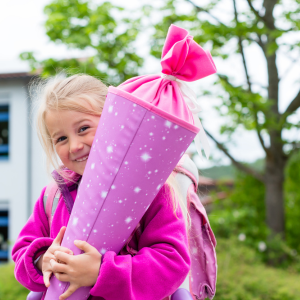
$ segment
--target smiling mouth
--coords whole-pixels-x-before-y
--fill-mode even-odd
[[[74,160],[74,161],[79,162],[81,162],[87,160],[87,158],[90,156],[88,155],[85,156]]]

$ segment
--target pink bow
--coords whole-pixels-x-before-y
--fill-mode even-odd
[[[201,110],[194,93],[183,81],[191,82],[216,73],[216,67],[209,52],[202,49],[193,39],[185,29],[171,25],[168,32],[162,54],[161,63],[163,76],[157,75],[145,75],[132,78],[121,84],[118,89],[125,91],[143,100],[152,104],[163,111],[174,116],[179,119],[194,125],[200,129],[195,139],[196,149],[201,157],[201,148],[203,148],[207,157],[209,156],[209,144],[205,133],[197,114]]]
[[[210,53],[206,51],[194,41],[192,36],[188,34],[188,31],[172,24],[169,29],[163,49],[161,62],[163,74],[175,76],[178,79],[189,82],[197,80],[216,73],[216,67],[213,61]]]

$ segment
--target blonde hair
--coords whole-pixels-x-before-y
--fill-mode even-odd
[[[84,74],[78,74],[68,77],[64,73],[60,73],[48,79],[41,79],[36,83],[35,81],[31,87],[30,94],[34,100],[33,105],[33,110],[37,109],[37,121],[36,125],[39,139],[46,155],[47,169],[49,174],[51,165],[60,173],[62,177],[71,180],[67,172],[63,172],[63,167],[59,163],[51,137],[46,125],[45,117],[48,110],[72,110],[93,115],[101,116],[106,96],[109,88],[99,80],[91,76]],[[171,174],[166,182],[168,186],[174,214],[177,216],[178,203],[179,203],[183,214],[188,215],[186,205],[186,200],[180,194],[175,177]]]
[[[183,196],[180,191],[179,186],[175,177],[176,173],[172,172],[168,178],[166,182],[167,186],[169,187],[170,197],[172,200],[172,204],[173,212],[176,216],[177,218],[178,203],[182,211],[182,213],[184,217],[186,228],[189,230],[191,226],[191,218],[187,208],[187,199],[184,198],[184,194]],[[177,198],[178,201],[176,201],[176,196]]]

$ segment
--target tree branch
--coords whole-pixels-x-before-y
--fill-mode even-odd
[[[286,117],[291,114],[295,112],[300,106],[300,89],[298,93],[296,96],[291,102],[287,108],[283,115],[287,116]]]
[[[244,40],[247,40],[255,43],[261,48],[264,53],[265,53],[265,45],[261,38],[261,34],[260,36],[258,33],[256,33],[257,37],[257,39],[252,38],[248,36],[245,37]]]
[[[258,18],[262,20],[263,20],[262,15],[261,17],[259,13],[253,6],[251,0],[247,0],[249,6],[251,10],[257,17]]]
[[[226,148],[223,144],[218,142],[208,131],[206,131],[207,135],[215,142],[217,146],[231,161],[237,168],[246,173],[251,175],[257,179],[262,182],[264,182],[264,177],[263,175],[252,168],[247,166],[236,160],[231,156]]]
[[[265,14],[263,17],[263,19],[267,27],[272,30],[277,29],[275,26],[275,22],[273,14],[274,8],[278,1],[279,0],[264,0],[263,2],[263,6],[265,9]]]
[[[268,87],[258,82],[252,81],[252,84],[255,85],[256,85],[263,89],[268,89]]]
[[[249,93],[250,91],[251,93],[252,88],[248,71],[247,67],[246,62],[243,45],[242,44],[242,38],[239,34],[238,36],[238,40],[239,50],[241,54],[243,62],[244,69],[248,86]],[[233,0],[234,12],[235,16],[236,26],[238,27],[239,24],[238,19],[238,15],[236,5],[236,0]]]
[[[252,2],[251,0],[247,0],[249,6],[252,12],[255,14],[257,18],[264,22],[265,24],[268,28],[273,30],[276,29],[275,24],[274,26],[274,22],[270,21],[269,19],[264,16],[261,16],[257,10],[253,7]]]
[[[290,65],[287,69],[285,73],[278,79],[281,80],[290,72],[290,70],[294,67],[295,63],[297,63],[300,59],[300,58],[294,58],[296,59],[292,59],[292,63]]]
[[[213,15],[207,10],[199,6],[192,2],[192,0],[185,0],[189,3],[199,12],[204,12],[206,13],[220,24],[224,26],[229,27],[226,25],[222,22],[216,17]],[[262,49],[264,53],[265,51],[265,46],[259,35],[258,36],[258,40],[250,38],[251,37],[244,38],[248,40],[257,43]]]
[[[257,108],[254,102],[253,104],[253,108],[254,112],[253,112],[255,124],[255,129],[258,136],[259,142],[260,140],[261,145],[267,155],[269,152],[269,148],[266,147],[263,139],[261,135],[261,131],[259,121],[258,123],[258,119],[257,112],[258,114]],[[226,77],[219,74],[219,77],[226,81],[227,84],[234,88],[234,87],[229,81]],[[248,93],[252,93],[251,89],[250,87],[250,91],[248,88]]]
[[[269,149],[266,147],[263,139],[261,135],[261,132],[260,127],[258,121],[257,112],[254,104],[254,108],[255,112],[254,114],[255,118],[255,122],[256,126],[255,126],[258,138],[260,142],[262,147],[266,154],[270,153],[269,152]]]
[[[265,44],[262,39],[261,37],[262,36],[258,34],[258,39],[257,43],[261,48],[264,54],[266,53],[266,48]]]
[[[197,5],[190,0],[185,0],[188,2],[193,5],[195,9],[199,12],[204,12],[206,13],[220,24],[224,26],[228,27],[228,26],[221,22],[218,18],[213,15],[207,10]]]

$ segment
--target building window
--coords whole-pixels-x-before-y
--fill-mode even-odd
[[[7,262],[8,260],[8,229],[9,225],[8,210],[1,210],[0,208],[0,263],[3,262]]]
[[[0,160],[4,160],[8,159],[9,153],[9,106],[0,104]]]

